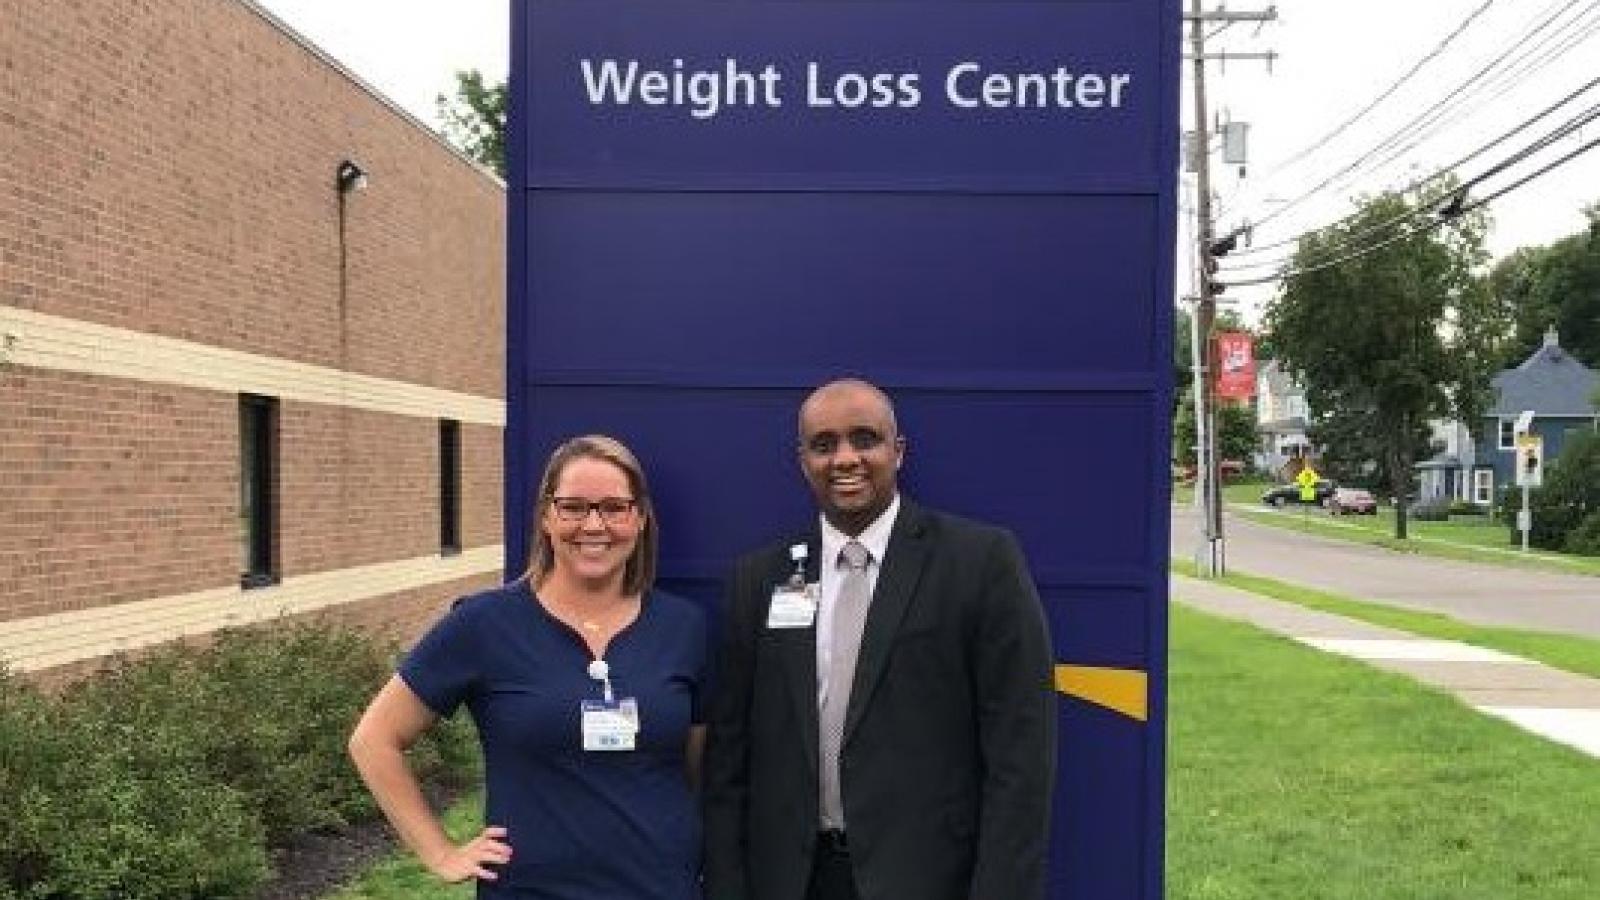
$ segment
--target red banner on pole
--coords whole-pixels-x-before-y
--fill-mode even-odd
[[[1252,336],[1243,332],[1223,332],[1215,336],[1217,368],[1215,388],[1217,396],[1230,399],[1247,400],[1255,395],[1256,385],[1256,372]]]

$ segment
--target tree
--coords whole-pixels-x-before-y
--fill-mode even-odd
[[[1514,324],[1514,335],[1505,343],[1501,357],[1502,368],[1517,365],[1540,347],[1547,327],[1556,327],[1562,347],[1589,367],[1600,367],[1600,205],[1593,205],[1584,210],[1590,221],[1587,229],[1544,247],[1522,248],[1496,265],[1489,278],[1495,302]]]
[[[508,88],[506,82],[486,85],[481,73],[476,70],[456,72],[457,85],[454,99],[441,94],[435,98],[445,138],[469,156],[498,174],[503,180],[506,176],[505,135]]]
[[[1432,228],[1443,200],[1455,193],[1454,183],[1445,183],[1412,195],[1390,192],[1362,201],[1353,217],[1301,237],[1283,290],[1267,310],[1266,323],[1281,364],[1305,386],[1307,401],[1322,425],[1362,418],[1359,434],[1372,442],[1373,462],[1388,475],[1389,491],[1397,500],[1396,537],[1407,537],[1406,499],[1412,495],[1418,435],[1431,418],[1450,417],[1474,423],[1489,403],[1489,379],[1496,365],[1495,322],[1492,296],[1476,273],[1488,259],[1482,245],[1489,220],[1481,210],[1453,216]]]
[[[1390,437],[1377,428],[1372,417],[1364,413],[1336,411],[1319,417],[1308,429],[1307,436],[1313,446],[1322,448],[1317,467],[1319,472],[1339,483],[1372,487],[1377,494],[1388,495],[1395,480],[1385,442]],[[1430,430],[1425,422],[1419,422],[1412,430],[1410,437],[1410,455],[1414,460],[1433,453]]]
[[[1248,464],[1252,458],[1258,442],[1257,423],[1255,415],[1248,406],[1235,404],[1222,404],[1217,411],[1218,434],[1217,449],[1220,460],[1242,460]],[[1193,462],[1197,436],[1192,391],[1183,395],[1174,423],[1174,457],[1185,462]]]

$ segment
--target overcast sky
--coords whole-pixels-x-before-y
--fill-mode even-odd
[[[1279,54],[1270,71],[1259,62],[1212,63],[1206,84],[1214,113],[1250,124],[1251,162],[1242,180],[1227,166],[1214,186],[1221,200],[1221,230],[1285,210],[1255,230],[1256,247],[1287,239],[1350,212],[1350,197],[1405,185],[1469,156],[1600,75],[1600,1],[1582,0],[1282,0],[1276,24],[1231,26],[1208,44],[1207,51],[1274,51]],[[1523,245],[1548,243],[1584,228],[1583,205],[1600,200],[1600,150],[1599,146],[1492,203],[1489,251],[1498,258]],[[1600,85],[1456,169],[1464,182],[1498,164],[1552,128],[1600,102]],[[1600,136],[1600,120],[1474,189],[1473,197],[1492,193]],[[1289,248],[1236,258],[1234,265],[1280,260]],[[1263,289],[1228,291],[1259,303],[1271,293]],[[1399,88],[1366,113],[1361,111],[1404,78]],[[1421,118],[1441,102],[1443,116]],[[1261,8],[1231,2],[1231,10]],[[1255,269],[1241,274],[1259,275],[1271,269]]]
[[[1263,62],[1212,63],[1207,88],[1214,115],[1250,124],[1250,162],[1241,179],[1235,167],[1218,167],[1219,228],[1257,221],[1256,247],[1292,237],[1348,213],[1350,196],[1401,186],[1462,159],[1600,74],[1600,0],[1279,0],[1276,23],[1234,26],[1211,38],[1208,51],[1277,52],[1271,71]],[[497,81],[508,66],[508,0],[255,0],[424,122],[436,122],[434,96],[453,91],[455,70],[476,68]],[[1546,243],[1583,228],[1582,206],[1600,199],[1600,147],[1494,202],[1490,250],[1497,258],[1522,245]],[[1548,117],[1460,166],[1463,181],[1486,170],[1557,124],[1600,101],[1598,86]],[[1600,135],[1599,120],[1474,192],[1494,191]],[[1271,288],[1229,290],[1251,319]],[[1233,265],[1276,262],[1286,251],[1261,250],[1235,259]],[[1418,117],[1441,100],[1450,104],[1436,123],[1418,125]],[[1402,86],[1354,121],[1349,121],[1420,63]],[[1505,61],[1464,89],[1463,84],[1508,51]],[[1180,267],[1179,292],[1187,292],[1190,274]],[[1269,267],[1240,271],[1236,277],[1265,274]],[[1228,8],[1237,11],[1266,7],[1234,2]],[[1184,116],[1192,112],[1186,84]]]
[[[494,82],[503,79],[508,71],[509,45],[508,0],[268,0],[252,0],[340,62],[352,72],[428,124],[438,125],[434,98],[441,93],[453,94],[456,70],[478,69]]]

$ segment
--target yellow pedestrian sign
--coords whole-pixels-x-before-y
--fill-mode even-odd
[[[1542,487],[1543,451],[1543,440],[1541,434],[1525,432],[1515,435],[1516,473],[1516,485],[1524,487]]]
[[[1300,488],[1300,498],[1303,503],[1314,503],[1316,498],[1316,485],[1319,480],[1319,476],[1307,462],[1296,476],[1295,480]]]

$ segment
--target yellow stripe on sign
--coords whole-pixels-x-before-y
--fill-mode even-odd
[[[1148,718],[1148,677],[1146,671],[1138,670],[1059,664],[1055,667],[1055,687],[1061,693],[1088,701],[1120,713],[1142,722]]]

